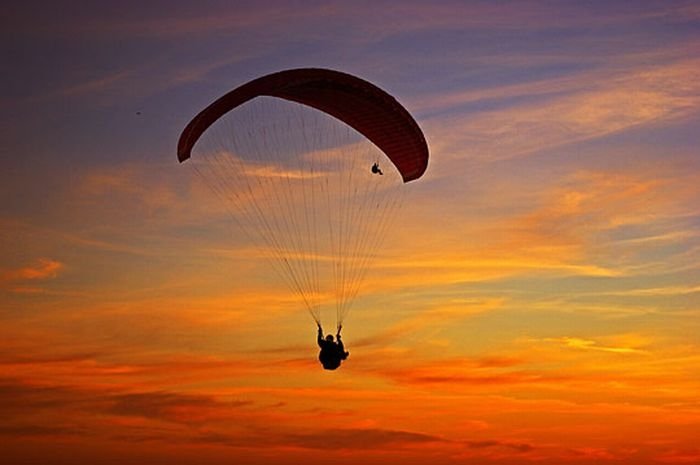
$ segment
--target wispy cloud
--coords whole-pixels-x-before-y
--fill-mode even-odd
[[[530,367],[530,362],[527,358],[511,356],[498,356],[478,358],[455,357],[445,356],[426,360],[424,355],[418,360],[412,355],[402,352],[383,351],[381,358],[392,363],[373,364],[370,360],[363,360],[361,371],[388,378],[402,386],[422,386],[428,389],[432,388],[449,392],[475,392],[490,386],[495,389],[519,386],[541,386],[569,382],[575,378],[572,374],[538,369]]]
[[[56,277],[60,270],[64,268],[64,264],[55,260],[47,258],[40,258],[36,260],[35,264],[13,270],[9,270],[2,273],[2,278],[7,281],[26,280],[38,280]]]
[[[436,436],[405,431],[398,431],[378,429],[334,429],[320,435],[315,431],[308,434],[290,434],[283,438],[281,442],[300,447],[315,449],[353,449],[357,447],[372,449],[407,446],[438,442],[444,442],[445,440]]]
[[[202,418],[205,411],[212,413],[219,411],[221,407],[230,408],[235,408],[251,404],[251,402],[243,401],[237,401],[221,403],[209,397],[199,395],[183,394],[168,392],[141,392],[115,395],[109,398],[110,405],[107,412],[115,415],[136,416],[151,419],[160,419],[178,422],[187,421],[191,422],[196,418]]]
[[[5,287],[16,293],[39,293],[44,292],[43,288],[31,283],[35,283],[38,281],[44,281],[55,278],[59,275],[65,267],[65,263],[49,258],[37,258],[33,264],[15,269],[0,271],[0,287]]]
[[[478,449],[497,448],[501,447],[504,448],[511,449],[517,452],[524,453],[532,451],[534,448],[533,444],[490,440],[486,440],[482,441],[466,441],[465,443],[469,448],[474,449]]]
[[[657,456],[656,460],[662,463],[679,464],[693,464],[700,460],[700,449],[692,447],[679,449],[675,447],[671,447],[670,450],[666,450]]]
[[[208,60],[185,67],[178,67],[164,59],[158,61],[145,63],[139,66],[134,66],[128,69],[119,69],[97,76],[89,77],[47,93],[38,93],[31,98],[34,100],[44,100],[72,98],[88,98],[107,106],[113,106],[127,99],[132,100],[140,100],[158,93],[165,92],[175,87],[205,80],[209,74],[217,70],[236,63],[247,57],[244,51],[221,58]],[[166,68],[175,68],[165,74],[162,70]],[[158,110],[152,110],[148,113],[156,114]],[[221,89],[222,92],[229,89]]]
[[[249,400],[225,400],[206,395],[159,391],[124,392],[116,388],[81,388],[65,386],[39,386],[5,379],[0,381],[0,404],[7,413],[6,422],[0,430],[0,436],[26,437],[41,436],[82,436],[87,433],[105,439],[117,437],[130,442],[155,441],[166,443],[172,442],[173,435],[188,443],[205,443],[226,445],[236,447],[295,447],[318,450],[343,450],[361,447],[368,449],[389,449],[394,447],[446,442],[445,438],[416,432],[375,428],[325,428],[317,429],[303,428],[305,432],[293,432],[285,425],[290,419],[285,414],[283,424],[262,423],[250,415],[258,408]],[[54,421],[54,415],[70,415],[72,423],[64,425]],[[236,419],[247,421],[247,427],[225,427],[226,423]],[[43,414],[46,423],[33,423],[29,420]],[[109,419],[95,424],[95,415]],[[261,410],[258,415],[266,416]]]
[[[589,350],[607,352],[622,354],[645,354],[647,351],[634,347],[612,346],[601,345],[599,342],[582,338],[574,337],[562,337],[560,338],[546,338],[542,340],[545,342],[550,342],[560,344],[568,348],[580,350]]]
[[[601,293],[601,295],[628,296],[647,296],[651,297],[655,296],[659,297],[668,296],[694,294],[700,292],[700,285],[690,285],[686,286],[675,286],[657,287],[634,289],[621,290]]]
[[[455,325],[462,321],[483,313],[495,311],[502,307],[504,298],[481,298],[475,297],[471,298],[463,297],[442,298],[438,305],[423,302],[418,291],[418,295],[412,296],[415,301],[405,306],[418,307],[420,311],[412,312],[412,316],[405,317],[376,334],[353,341],[353,345],[360,347],[367,346],[376,346],[383,347],[394,341],[399,341],[415,334],[425,334],[445,325]],[[405,300],[411,300],[406,295]],[[430,342],[429,338],[426,342]]]
[[[636,69],[578,76],[520,85],[507,85],[501,95],[494,89],[487,89],[482,97],[477,91],[460,95],[439,97],[443,111],[449,112],[453,106],[458,113],[460,105],[481,98],[497,98],[505,108],[500,110],[478,111],[466,111],[460,115],[437,118],[435,123],[429,123],[433,151],[443,157],[476,159],[486,161],[513,158],[562,147],[568,144],[602,137],[646,124],[662,125],[689,114],[700,106],[700,88],[693,83],[700,82],[700,62],[694,59],[685,59],[658,66],[639,65]],[[531,94],[539,97],[533,102],[522,103],[508,98]]]

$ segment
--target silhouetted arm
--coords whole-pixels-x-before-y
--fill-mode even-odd
[[[322,328],[320,324],[318,324],[317,343],[319,346],[319,347],[323,348],[323,332]]]

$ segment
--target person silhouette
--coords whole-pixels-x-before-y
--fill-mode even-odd
[[[383,174],[383,173],[379,166],[377,162],[375,162],[371,168],[371,172],[374,174],[384,175]]]
[[[334,370],[338,368],[343,360],[346,360],[349,355],[349,352],[345,350],[340,334],[342,327],[342,325],[338,327],[338,331],[335,338],[337,342],[334,339],[333,335],[329,334],[324,338],[321,325],[318,322],[318,328],[317,341],[318,345],[321,349],[319,353],[319,360],[325,370]]]

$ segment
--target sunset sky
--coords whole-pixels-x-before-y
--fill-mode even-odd
[[[0,168],[0,462],[4,464],[296,464],[322,461],[335,464],[700,464],[700,111],[700,4],[696,1],[373,1],[280,1],[16,2],[3,6]],[[328,67],[368,79],[397,98],[421,125],[431,151],[427,173],[411,185],[400,215],[342,329],[351,357],[335,372],[325,372],[318,363],[314,321],[265,262],[250,254],[187,164],[177,163],[176,142],[187,121],[214,99],[246,81],[271,72],[298,67]]]

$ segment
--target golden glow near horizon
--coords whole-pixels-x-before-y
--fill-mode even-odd
[[[0,223],[0,463],[297,463],[319,459],[340,463],[654,464],[700,463],[700,297],[700,60],[700,11],[695,2],[553,4],[444,1],[388,3],[379,11],[369,5],[330,3],[293,8],[286,3],[198,7],[175,3],[156,9],[87,5],[74,15],[57,7],[14,7],[9,16],[10,69],[2,97],[4,109]],[[428,138],[432,157],[425,177],[409,185],[400,218],[388,236],[345,323],[343,335],[351,356],[337,372],[324,372],[318,364],[314,322],[255,247],[228,221],[226,209],[174,152],[179,131],[197,111],[234,86],[267,72],[302,66],[328,67],[354,73],[385,88],[413,113]],[[272,176],[279,172],[264,168],[249,175]]]

